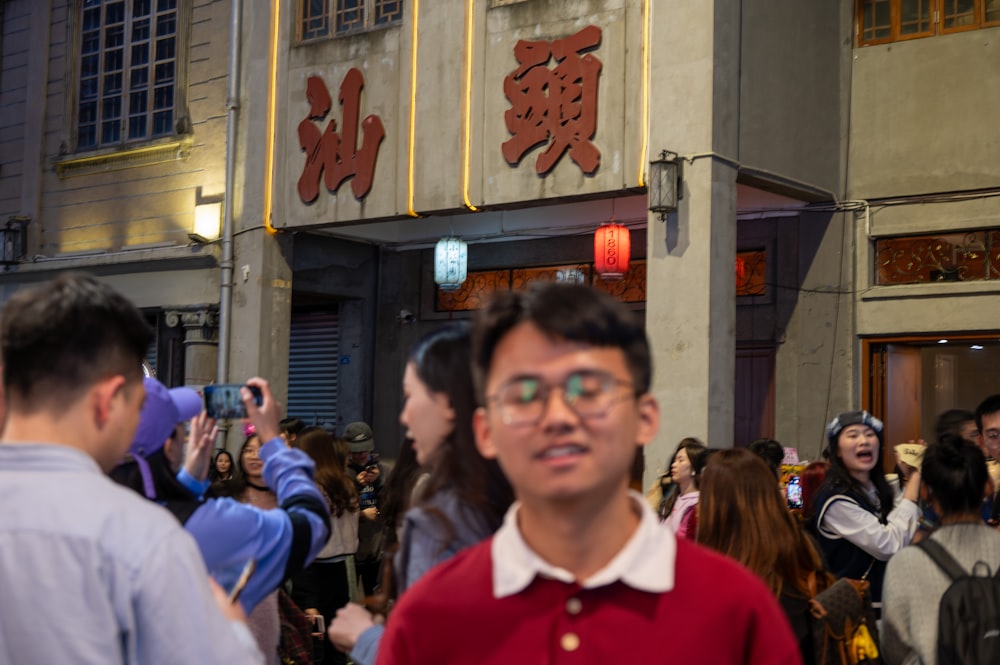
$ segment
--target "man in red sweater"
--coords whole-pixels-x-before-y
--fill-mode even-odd
[[[659,424],[659,405],[650,393],[651,361],[646,333],[624,306],[602,293],[582,286],[546,284],[525,292],[499,294],[479,315],[473,337],[474,364],[480,405],[473,424],[481,454],[498,460],[518,496],[496,536],[461,553],[432,571],[405,593],[390,618],[377,661],[381,665],[604,663],[684,663],[792,665],[800,662],[799,650],[780,608],[764,584],[736,563],[674,536],[628,485],[635,451],[654,437]]]

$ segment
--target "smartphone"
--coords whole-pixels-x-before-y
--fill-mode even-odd
[[[203,387],[204,406],[209,417],[215,419],[238,419],[247,417],[246,409],[240,393],[243,384],[214,384]],[[263,398],[261,390],[255,386],[246,385],[253,394],[255,403],[261,407]]]
[[[235,603],[239,599],[240,595],[245,588],[250,578],[255,571],[256,567],[255,559],[250,558],[244,566],[238,579],[228,594],[228,599],[230,603]]]
[[[786,495],[788,507],[792,509],[800,509],[803,507],[802,490],[799,476],[791,476],[788,481],[786,487]]]

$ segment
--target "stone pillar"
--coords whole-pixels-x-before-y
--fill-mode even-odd
[[[679,153],[683,157],[683,196],[678,209],[663,222],[654,214],[648,219],[646,327],[654,352],[654,393],[660,404],[662,417],[659,435],[645,450],[644,487],[651,487],[658,470],[663,470],[681,437],[696,436],[712,447],[731,447],[734,432],[736,189],[739,125],[739,3],[734,0],[681,3],[654,0],[651,23],[649,152],[654,158],[663,148]]]
[[[201,386],[215,381],[218,347],[218,310],[216,306],[203,306],[199,307],[174,309],[165,312],[165,321],[167,326],[173,328],[183,326],[184,333],[183,344],[185,355],[185,368],[184,385],[193,386]]]

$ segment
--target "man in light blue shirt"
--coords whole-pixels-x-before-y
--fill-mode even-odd
[[[135,432],[144,395],[140,363],[153,336],[141,315],[121,294],[85,275],[65,274],[52,282],[14,294],[0,313],[0,356],[7,413],[0,441],[0,629],[0,663],[149,664],[238,664],[262,662],[238,605],[229,604],[220,589],[210,587],[207,572],[193,540],[170,513],[113,482],[104,474],[124,456]]]

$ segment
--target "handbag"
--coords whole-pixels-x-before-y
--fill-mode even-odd
[[[870,583],[865,579],[840,578],[825,590],[815,595],[809,602],[815,655],[814,662],[820,665],[881,665],[876,620],[869,589]]]

